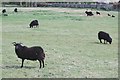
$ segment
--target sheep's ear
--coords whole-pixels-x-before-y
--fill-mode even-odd
[[[16,42],[11,43],[14,45],[16,45]]]

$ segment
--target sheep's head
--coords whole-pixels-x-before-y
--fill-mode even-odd
[[[14,45],[17,50],[21,45],[23,43],[19,43],[13,42],[12,44]]]
[[[108,40],[109,44],[113,43],[112,42],[112,40],[111,36]]]

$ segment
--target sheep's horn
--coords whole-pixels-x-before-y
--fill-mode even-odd
[[[14,45],[17,43],[15,42],[11,43]]]

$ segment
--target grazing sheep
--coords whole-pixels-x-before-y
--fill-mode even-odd
[[[3,14],[6,13],[6,9],[3,9],[2,12]]]
[[[14,12],[18,12],[17,7],[16,9],[15,7]]]
[[[108,16],[111,16],[109,13]]]
[[[4,16],[8,16],[7,12],[6,14],[6,9],[3,9],[2,12],[3,17]]]
[[[103,42],[101,40],[103,39],[104,40],[104,44],[108,42],[109,42],[110,45],[112,43],[112,39],[109,35],[108,33],[101,31],[98,33],[98,38],[100,41],[101,44]]]
[[[18,58],[22,59],[22,63],[21,67],[22,69],[23,65],[25,59],[30,60],[34,60],[32,61],[38,60],[40,64],[40,69],[41,67],[41,61],[43,64],[43,69],[44,67],[44,63],[45,55],[44,51],[41,47],[37,46],[29,47],[20,45],[23,43],[18,43],[14,42],[12,43],[15,47],[15,52],[18,57]]]
[[[38,20],[34,20],[29,24],[30,28],[34,28],[32,27],[35,26],[37,27],[39,25]]]
[[[96,14],[99,15],[100,15],[100,12],[96,11]]]
[[[115,17],[113,14],[112,17]]]
[[[90,10],[89,12],[87,11],[84,12],[88,15],[86,16],[93,16],[94,15]]]

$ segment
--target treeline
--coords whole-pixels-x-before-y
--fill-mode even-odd
[[[93,8],[107,10],[119,10],[120,8],[120,0],[119,2],[111,3],[107,4],[107,3],[91,2],[2,2],[2,6],[5,7],[9,7],[10,6],[15,7],[13,6],[22,7],[62,7],[66,8],[64,7],[73,8]]]

